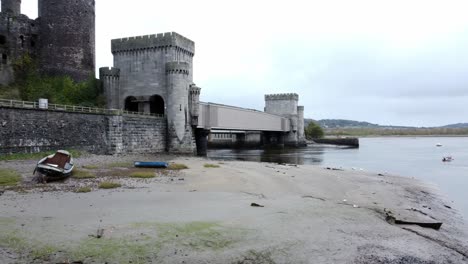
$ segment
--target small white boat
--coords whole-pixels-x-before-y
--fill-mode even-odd
[[[441,147],[443,145],[441,143],[437,143],[436,145],[437,147]]]
[[[446,156],[448,157],[443,157],[442,161],[445,162],[449,162],[455,160],[450,156]]]
[[[43,175],[45,181],[49,181],[58,180],[66,178],[70,176],[72,171],[74,167],[72,155],[67,151],[63,150],[59,150],[55,153],[45,157],[38,162],[34,171],[34,173],[37,171]]]

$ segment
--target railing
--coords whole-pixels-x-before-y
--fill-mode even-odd
[[[149,113],[141,112],[133,112],[124,110],[114,109],[109,109],[89,107],[54,104],[47,104],[47,108],[39,106],[41,105],[37,102],[12,100],[0,99],[0,107],[20,108],[31,109],[38,109],[58,111],[72,112],[87,113],[99,114],[114,115],[120,115],[143,116],[160,117],[164,117],[164,115],[158,114]]]

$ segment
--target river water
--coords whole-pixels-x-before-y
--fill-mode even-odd
[[[208,150],[208,157],[212,159],[229,160],[239,160],[299,164],[309,164],[334,167],[341,167],[345,169],[354,169],[412,177],[434,184],[454,203],[454,207],[460,211],[464,218],[468,220],[468,137],[387,137],[383,138],[360,138],[360,148],[350,148],[327,145],[313,145],[306,148],[298,149],[272,150],[246,150],[224,149]],[[450,162],[442,162],[443,156],[451,156],[455,159]],[[438,142],[443,146],[437,147]]]

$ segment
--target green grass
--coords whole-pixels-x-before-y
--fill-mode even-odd
[[[102,182],[99,184],[99,188],[102,189],[111,189],[121,187],[121,184],[120,183],[110,182]]]
[[[80,179],[86,179],[95,178],[96,176],[96,175],[90,172],[82,170],[79,170],[75,169],[72,174],[73,178]]]
[[[212,222],[198,222],[176,223],[151,223],[145,222],[143,223],[137,223],[133,225],[134,228],[155,229],[157,235],[157,239],[161,244],[162,248],[166,244],[176,245],[178,247],[184,247],[199,251],[212,250],[219,251],[229,247],[240,240],[245,234],[244,230],[231,228],[222,227],[218,223]]]
[[[110,168],[115,168],[122,167],[124,168],[133,167],[133,163],[131,162],[116,162],[108,164],[107,163],[107,167]]]
[[[29,153],[19,153],[3,155],[0,156],[0,161],[5,160],[23,160],[40,159],[51,154],[55,153],[55,151],[43,151],[45,152]],[[76,158],[81,156],[85,153],[84,152],[77,150],[68,150],[72,156],[72,157]]]
[[[189,169],[187,168],[189,167],[184,164],[175,163],[171,163],[171,165],[170,163],[167,169],[172,170],[176,170]]]
[[[82,168],[87,169],[97,169],[100,167],[97,165],[83,165]]]
[[[7,169],[0,169],[0,186],[16,186],[21,181],[21,177],[16,171]]]
[[[6,226],[2,226],[2,232],[0,232],[0,247],[7,248],[19,254],[28,254],[31,259],[39,259],[46,260],[48,257],[50,255],[58,250],[56,247],[52,246],[41,241],[37,241],[32,238],[28,237],[21,233],[21,231],[15,228],[14,223],[7,223]]]
[[[172,256],[159,256],[159,252],[173,252],[173,247],[184,251],[189,250],[200,252],[216,252],[220,253],[245,239],[247,234],[245,229],[225,227],[213,222],[200,222],[168,223],[152,222],[136,223],[123,228],[133,231],[120,235],[105,236],[99,239],[95,238],[84,238],[68,246],[58,242],[54,244],[42,243],[30,237],[30,234],[22,229],[17,229],[16,219],[0,217],[0,246],[22,255],[22,260],[26,263],[36,263],[32,260],[47,261],[55,252],[60,252],[64,259],[79,260],[85,263],[148,263],[153,261],[157,258],[160,262],[170,262]]]
[[[92,191],[93,190],[89,187],[87,186],[85,187],[81,187],[79,188],[74,192],[79,193],[87,193]]]
[[[130,176],[132,178],[154,178],[155,176],[155,172],[153,170],[149,171],[147,170],[143,170],[145,171],[136,171],[131,173]]]
[[[220,166],[216,164],[204,164],[204,167],[207,168],[220,168]]]

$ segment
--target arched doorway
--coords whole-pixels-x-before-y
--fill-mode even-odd
[[[164,100],[161,96],[157,95],[152,95],[154,96],[151,96],[149,101],[150,103],[150,113],[155,114],[164,115],[165,113],[165,107]]]
[[[133,112],[137,112],[139,111],[137,99],[136,98],[132,96],[128,96],[125,100],[125,105],[124,109],[127,111]]]

